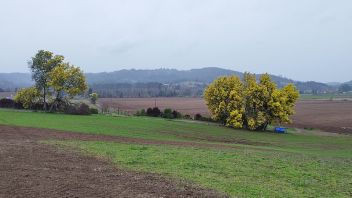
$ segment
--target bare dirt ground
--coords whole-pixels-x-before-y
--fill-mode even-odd
[[[67,139],[74,133],[69,133],[53,131],[46,129],[40,129],[6,126],[0,126],[0,197],[98,197],[225,197],[213,191],[179,181],[172,181],[159,175],[127,171],[113,167],[107,160],[82,155],[75,152],[56,148],[52,146],[38,143],[39,140],[44,140],[49,138],[60,139]],[[73,138],[79,138],[79,134],[75,137]]]
[[[291,127],[320,129],[324,131],[343,133],[352,133],[352,101],[345,101],[341,100],[337,101],[321,100],[302,100],[296,103],[296,115],[292,116],[293,123]],[[177,98],[172,98],[104,98],[100,99],[100,104],[106,104],[111,107],[132,113],[143,108],[154,107],[156,101],[156,106],[162,109],[167,108],[173,108],[185,114],[194,115],[198,112],[204,116],[209,116],[209,112],[203,99],[201,98]]]
[[[325,131],[343,133],[352,133],[352,101],[339,101],[317,100],[302,100],[297,103],[296,110],[296,114],[292,118],[293,122],[292,126],[300,128],[309,128],[320,129]]]
[[[3,98],[9,97],[13,97],[15,94],[15,92],[0,92],[0,99]]]
[[[102,98],[98,100],[101,105],[106,104],[110,107],[117,109],[121,109],[122,110],[130,113],[134,113],[138,110],[142,109],[146,109],[150,107],[154,107],[155,105],[161,109],[170,108],[176,109],[184,114],[194,115],[198,113],[205,115],[209,115],[209,112],[203,99],[201,98],[196,98],[174,97],[167,98]]]

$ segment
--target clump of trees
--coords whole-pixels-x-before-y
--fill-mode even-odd
[[[299,93],[293,84],[289,84],[279,90],[275,84],[271,79],[269,74],[263,74],[257,82],[255,74],[245,73],[242,81],[238,76],[229,76],[221,77],[212,82],[206,89],[204,95],[205,100],[214,120],[218,121],[227,126],[235,128],[244,128],[250,130],[266,130],[268,125],[274,123],[291,123],[289,116],[294,113],[294,106],[299,97]]]
[[[76,114],[90,112],[88,108],[84,105],[74,105],[70,103],[70,99],[71,99],[79,94],[84,93],[87,88],[86,80],[82,70],[79,68],[65,61],[64,57],[60,55],[54,55],[51,51],[40,50],[28,63],[32,74],[32,78],[35,82],[35,86],[33,87],[22,89],[17,92],[15,97],[15,101],[21,103],[25,109],[32,109],[34,105],[41,104],[44,111],[51,110],[49,111],[78,112]],[[50,109],[48,109],[48,105],[50,105]]]
[[[146,112],[147,117],[148,116],[155,117],[160,117],[161,115],[161,110],[157,107],[153,107],[155,108],[148,108]]]
[[[143,109],[137,111],[135,115],[138,116],[143,116],[156,117],[160,117],[168,119],[177,119],[182,118],[182,114],[176,110],[175,110],[168,108],[167,108],[162,111],[157,107],[153,107],[155,108],[147,108],[147,110]]]

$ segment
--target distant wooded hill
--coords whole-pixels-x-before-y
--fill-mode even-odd
[[[122,70],[113,72],[91,73],[86,73],[87,80],[91,88],[102,96],[109,97],[147,97],[170,96],[200,96],[207,85],[219,76],[234,75],[243,76],[243,73],[231,70],[213,67],[187,70],[165,69],[145,70],[137,70],[133,69],[129,70]],[[300,91],[302,93],[320,93],[336,91],[336,87],[322,83],[310,81],[308,82],[301,82],[278,76],[272,75],[272,79],[281,87],[289,83],[294,83]],[[30,74],[22,73],[0,73],[0,89],[13,91],[17,88],[32,86],[33,83]]]

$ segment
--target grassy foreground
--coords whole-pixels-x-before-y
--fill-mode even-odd
[[[179,179],[183,179],[210,188],[226,193],[234,197],[352,197],[352,136],[323,136],[316,133],[300,133],[293,131],[286,135],[272,133],[254,132],[230,129],[213,125],[180,121],[172,121],[161,119],[135,117],[89,116],[79,116],[0,110],[0,124],[55,129],[92,134],[113,135],[146,139],[202,142],[208,144],[217,144],[236,145],[236,148],[202,148],[180,147],[165,145],[141,145],[105,142],[83,141],[63,141],[49,140],[44,143],[80,150],[91,155],[102,156],[112,160],[117,166],[133,170],[158,173]]]
[[[296,153],[309,153],[335,157],[337,156],[346,157],[344,156],[352,157],[352,136],[343,137],[330,137],[311,134],[307,130],[306,134],[292,132],[285,135],[267,132],[251,132],[243,130],[236,130],[224,127],[217,126],[213,124],[193,123],[187,121],[167,120],[159,118],[138,117],[117,117],[100,115],[88,116],[82,116],[18,111],[0,109],[0,124],[53,129],[90,134],[110,135],[137,138],[158,140],[181,141],[203,142],[211,144],[225,144],[249,147],[260,147]]]
[[[136,145],[115,143],[99,142],[75,141],[48,141],[44,143],[59,145],[80,150],[93,155],[105,157],[112,160],[117,166],[133,170],[164,174],[176,178],[181,178],[198,184],[202,186],[214,189],[226,193],[235,197],[342,197],[348,197],[352,192],[352,172],[351,167],[352,159],[334,158],[327,158],[319,156],[313,156],[271,151],[263,151],[252,149],[228,149],[224,150],[199,148],[181,148],[172,146]]]

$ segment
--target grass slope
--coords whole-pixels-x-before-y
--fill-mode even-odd
[[[317,155],[313,155],[295,154],[277,151],[263,151],[245,148],[239,149],[216,149],[194,148],[182,148],[170,146],[149,146],[124,144],[116,143],[77,141],[50,141],[49,143],[81,150],[93,155],[105,157],[112,160],[118,166],[133,170],[163,174],[171,177],[184,179],[198,184],[202,186],[214,189],[228,194],[234,197],[348,197],[352,195],[352,172],[351,167],[352,159],[326,157]]]
[[[139,145],[105,142],[75,141],[46,141],[46,143],[73,148],[95,155],[107,157],[119,166],[135,170],[164,174],[169,176],[194,182],[200,185],[218,190],[235,197],[347,197],[352,196],[352,136],[322,136],[315,132],[305,134],[292,131],[288,134],[280,134],[235,130],[210,124],[194,123],[182,121],[171,121],[162,119],[135,117],[118,117],[98,115],[92,116],[77,116],[4,110],[0,110],[0,124],[55,129],[92,134],[111,135],[160,140],[204,142],[210,144],[219,144],[236,145],[235,149],[213,148],[186,148],[164,145]]]
[[[0,110],[0,124],[53,129],[92,134],[112,135],[147,139],[181,141],[190,141],[214,143],[229,144],[238,144],[248,146],[245,144],[257,145],[261,147],[266,148],[295,152],[317,153],[322,155],[333,156],[352,156],[352,136],[342,137],[332,137],[320,136],[313,134],[305,134],[291,133],[283,135],[274,133],[252,132],[241,130],[236,130],[218,126],[211,124],[197,123],[193,123],[181,121],[142,117],[118,117],[98,115],[90,116],[83,116],[29,112],[6,110]]]

